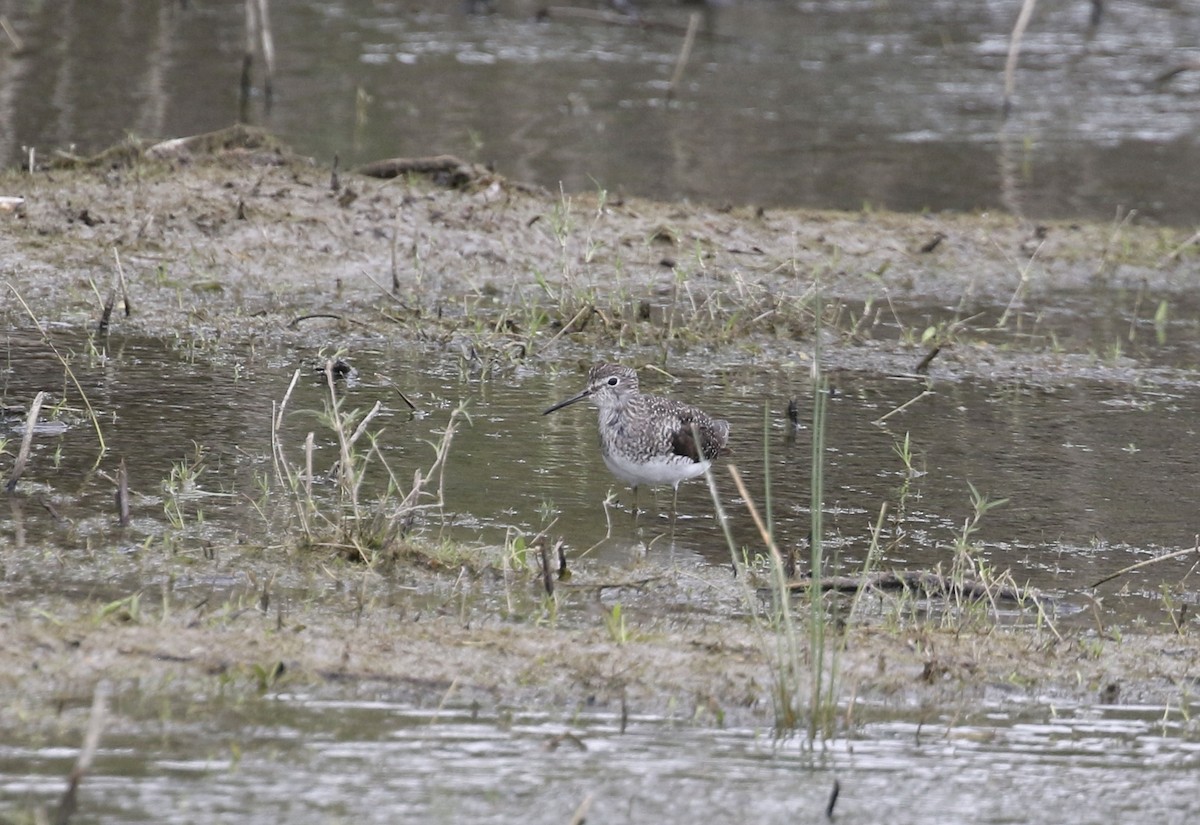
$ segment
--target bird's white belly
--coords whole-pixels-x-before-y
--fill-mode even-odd
[[[646,462],[634,462],[621,455],[604,455],[604,461],[609,470],[619,479],[632,486],[657,486],[669,484],[675,487],[681,481],[702,475],[710,465],[710,461],[694,462],[682,456],[675,456],[656,458]]]

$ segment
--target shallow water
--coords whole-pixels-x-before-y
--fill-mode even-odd
[[[1200,811],[1193,780],[1200,761],[1195,726],[1176,709],[1114,706],[1028,710],[1018,706],[979,707],[968,719],[887,720],[866,723],[853,739],[830,741],[812,752],[795,740],[775,740],[758,730],[692,727],[686,721],[634,716],[626,720],[588,712],[492,717],[459,710],[420,709],[386,702],[329,701],[307,696],[281,695],[231,706],[193,707],[192,722],[166,715],[149,723],[159,731],[153,738],[108,735],[82,788],[82,822],[130,823],[245,822],[247,816],[294,822],[565,822],[589,799],[589,821],[692,822],[699,820],[765,822],[822,821],[835,780],[839,786],[834,821],[916,823],[1107,823],[1118,821],[1191,822]],[[29,806],[55,804],[75,756],[71,745],[6,741],[0,745],[0,796]]]
[[[827,412],[824,519],[827,573],[854,574],[866,561],[873,526],[886,506],[884,569],[948,569],[954,544],[972,513],[971,488],[1000,505],[987,511],[972,537],[981,560],[1052,597],[1068,614],[1108,595],[1104,609],[1124,618],[1164,622],[1162,588],[1176,589],[1191,567],[1188,558],[1150,565],[1094,592],[1092,583],[1129,565],[1195,544],[1194,457],[1200,449],[1200,387],[1189,369],[1198,352],[1193,330],[1182,320],[1161,345],[1148,333],[1129,352],[1162,365],[1133,374],[1096,354],[1092,371],[1072,363],[1070,378],[1033,374],[990,381],[956,378],[951,353],[933,365],[930,382],[908,375],[831,369]],[[66,432],[39,434],[23,490],[0,519],[0,537],[13,548],[6,573],[9,586],[124,595],[158,581],[157,556],[139,550],[160,545],[179,557],[166,571],[179,582],[221,583],[237,546],[288,542],[296,533],[279,529],[286,497],[263,503],[264,490],[274,487],[269,424],[295,369],[302,369],[281,436],[290,460],[301,467],[305,434],[315,432],[314,469],[322,476],[337,458],[333,435],[320,421],[328,395],[311,356],[272,350],[234,356],[112,336],[101,353],[75,357],[75,369],[99,415],[109,451],[95,468],[97,438],[81,409],[60,414]],[[569,559],[625,565],[647,557],[690,564],[728,565],[731,559],[703,479],[681,484],[677,520],[671,524],[671,490],[641,491],[642,516],[631,517],[632,494],[609,475],[598,454],[595,411],[584,403],[543,417],[542,409],[579,391],[584,374],[568,367],[553,375],[520,370],[483,379],[454,353],[413,351],[373,339],[351,346],[358,378],[339,387],[350,409],[384,405],[376,424],[381,453],[403,484],[429,463],[452,410],[464,403],[472,421],[455,436],[445,478],[446,509],[417,521],[423,534],[500,547],[517,534],[529,539],[543,529],[565,540]],[[794,430],[783,411],[795,397],[807,422],[813,405],[806,367],[756,370],[730,356],[707,367],[692,361],[673,368],[674,380],[643,368],[643,389],[690,400],[732,423],[732,457],[761,508],[769,469],[773,524],[781,548],[797,547],[804,559],[810,526],[811,427]],[[61,369],[36,337],[8,338],[5,402],[27,401],[39,388],[62,394]],[[738,547],[761,553],[762,543],[724,466],[713,475]],[[1115,320],[1101,312],[1046,327],[1046,335],[1107,338]],[[111,479],[124,459],[133,495],[131,528],[114,530]],[[74,555],[82,562],[62,570],[35,561]],[[419,408],[415,413],[398,399],[397,386]],[[898,452],[908,438],[911,468]],[[369,490],[386,478],[378,464]],[[318,480],[317,498],[332,493]],[[124,552],[96,556],[107,545]]]
[[[666,95],[692,6],[647,0],[639,4],[660,29],[601,24],[564,16],[537,23],[534,0],[497,0],[492,15],[468,16],[460,3],[297,0],[271,9],[278,64],[269,112],[256,74],[256,95],[245,114],[308,155],[349,164],[386,157],[451,153],[494,165],[505,176],[571,192],[596,189],[668,199],[685,197],[718,203],[911,210],[1004,210],[1034,218],[1110,218],[1131,209],[1152,220],[1186,226],[1200,219],[1191,173],[1200,163],[1194,125],[1200,110],[1200,74],[1192,69],[1158,84],[1157,76],[1196,57],[1200,17],[1188,3],[1108,4],[1100,28],[1089,32],[1090,3],[1039,4],[1024,39],[1012,116],[1002,121],[1003,68],[1020,0],[974,4],[741,0],[710,9],[675,98]],[[238,118],[244,4],[239,0],[158,4],[150,15],[137,0],[94,0],[75,4],[21,4],[6,11],[26,49],[17,55],[0,42],[0,164],[16,164],[33,148],[41,159],[58,148],[94,152],[132,133],[157,139],[226,127]]]

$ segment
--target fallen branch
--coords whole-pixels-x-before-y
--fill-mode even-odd
[[[375,178],[390,179],[409,174],[417,174],[429,176],[439,184],[452,189],[462,188],[483,178],[490,176],[490,172],[484,168],[467,162],[452,155],[439,155],[438,156],[411,158],[395,158],[376,161],[361,166],[354,170],[355,173]]]
[[[888,590],[916,590],[933,597],[955,596],[973,599],[997,599],[1016,602],[1024,600],[1030,594],[1017,588],[986,584],[975,580],[962,580],[927,571],[889,571],[860,576],[823,576],[820,580],[821,590],[849,593],[867,589]],[[789,583],[789,589],[796,591],[808,589],[812,583],[811,579],[803,578]]]
[[[560,585],[571,589],[602,591],[608,589],[639,589],[664,579],[666,575],[653,575],[643,578],[612,582],[573,583],[566,583]]]
[[[169,158],[187,155],[209,155],[231,150],[252,150],[263,149],[280,151],[282,146],[279,141],[264,130],[239,124],[212,132],[166,140],[153,145],[146,149],[144,153],[147,158]]]
[[[313,313],[294,318],[288,324],[288,328],[294,329],[299,327],[301,323],[311,320],[322,319],[333,320],[350,324],[365,328],[369,328],[369,324],[334,313]]]

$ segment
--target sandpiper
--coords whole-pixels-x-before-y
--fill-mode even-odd
[[[677,497],[679,482],[704,474],[714,458],[728,453],[729,422],[719,419],[714,419],[696,407],[674,400],[640,392],[637,374],[632,368],[613,364],[598,364],[590,369],[586,388],[578,394],[547,409],[543,414],[548,414],[589,397],[599,410],[599,433],[602,456],[607,467],[616,477],[633,488],[636,503],[638,487],[671,484]]]

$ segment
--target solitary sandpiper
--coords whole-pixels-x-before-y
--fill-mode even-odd
[[[598,364],[590,369],[586,388],[578,394],[547,409],[543,414],[547,414],[589,397],[599,410],[599,432],[601,451],[606,466],[618,479],[632,486],[636,500],[638,486],[672,484],[677,498],[679,482],[704,474],[715,458],[728,452],[729,422],[719,419],[714,419],[696,407],[674,400],[640,392],[637,374],[632,368],[613,364]]]

